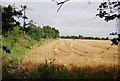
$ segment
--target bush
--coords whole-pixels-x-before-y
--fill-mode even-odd
[[[3,50],[2,55],[3,58],[2,59],[5,64],[10,65],[15,65],[21,60],[20,57],[22,55],[26,53],[30,48],[32,46],[36,44],[37,44],[41,43],[37,41],[32,39],[27,35],[23,33],[23,31],[19,28],[21,27],[18,26],[14,27],[11,31],[7,31],[9,32],[5,34],[6,35],[2,37],[2,42],[3,40],[2,45],[6,47],[8,47],[6,48],[10,50],[10,53],[5,53],[7,52]]]

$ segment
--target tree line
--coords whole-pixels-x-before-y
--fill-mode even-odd
[[[21,27],[21,23],[15,19],[15,17],[19,18],[17,19],[24,18],[22,9],[18,10],[12,6],[10,5],[6,6],[0,6],[2,9],[2,35],[5,37],[9,37],[10,31],[14,31],[17,27],[19,30],[20,31],[25,32],[25,34],[36,40],[39,40],[41,38],[46,38],[44,39],[49,38],[53,38],[51,39],[59,38],[59,30],[56,29],[50,26],[45,26],[41,27],[34,24],[33,20],[29,21],[30,22],[26,24],[25,29],[22,25]],[[17,32],[16,33],[17,35]]]
[[[87,37],[80,35],[76,36],[60,36],[60,38],[69,39],[85,39],[98,40],[109,40],[109,38],[108,37],[104,38],[103,36],[102,38],[96,37]]]

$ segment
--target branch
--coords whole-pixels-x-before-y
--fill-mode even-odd
[[[53,2],[57,3],[57,5],[60,5],[58,9],[57,8],[57,12],[60,10],[64,3],[68,2],[69,1],[71,0],[67,0],[60,2],[58,2],[54,0],[50,0]]]

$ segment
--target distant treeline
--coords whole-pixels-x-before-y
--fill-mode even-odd
[[[108,37],[104,38],[103,36],[102,38],[96,37],[87,37],[80,35],[76,36],[60,36],[60,38],[69,39],[85,39],[98,40],[109,40],[109,38]]]

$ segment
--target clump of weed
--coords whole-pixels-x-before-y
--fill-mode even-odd
[[[70,75],[69,70],[66,70],[68,69],[63,66],[58,66],[54,64],[55,60],[54,58],[52,61],[48,63],[47,59],[46,61],[45,59],[45,63],[40,65],[35,69],[31,71],[28,77],[28,78],[37,79],[66,79],[70,78]]]

